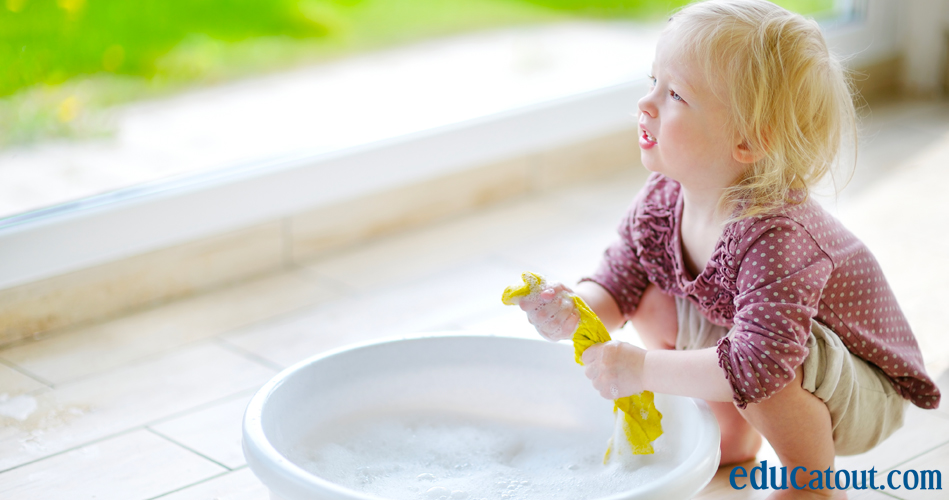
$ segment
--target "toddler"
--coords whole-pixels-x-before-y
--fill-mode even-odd
[[[722,430],[722,465],[753,459],[765,436],[789,471],[800,465],[809,471],[833,469],[835,456],[867,452],[901,426],[906,400],[924,409],[937,408],[941,394],[925,371],[919,347],[874,257],[863,244],[808,196],[808,191],[833,165],[844,137],[854,130],[855,114],[848,82],[838,61],[831,56],[816,23],[762,0],[714,0],[690,5],[672,16],[658,41],[649,92],[639,101],[639,142],[643,164],[652,173],[619,229],[620,240],[607,249],[599,269],[575,288],[610,330],[630,320],[648,350],[614,341],[589,348],[583,356],[587,375],[604,398],[614,399],[647,390],[708,400]],[[535,299],[519,303],[540,333],[551,341],[571,338],[579,317],[567,287],[554,283]],[[774,496],[845,496],[840,490],[776,490]],[[798,473],[798,484],[812,479]]]

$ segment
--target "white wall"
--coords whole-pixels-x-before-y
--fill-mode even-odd
[[[850,68],[865,67],[895,57],[900,53],[899,4],[894,0],[838,0],[842,10],[848,11],[852,8],[855,12],[853,18],[846,14],[839,18],[822,20],[821,24],[831,49],[838,57],[843,57]]]
[[[949,0],[886,0],[887,3],[896,4],[898,8],[900,34],[899,47],[904,59],[903,83],[904,89],[912,94],[923,95],[932,95],[940,93],[945,82],[947,33],[949,26]]]
[[[859,15],[856,21],[848,21],[846,17],[824,23],[830,46],[836,54],[846,57],[849,68],[864,67],[898,56],[903,57],[903,68],[900,75],[901,84],[906,91],[914,95],[931,96],[940,94],[945,81],[947,55],[946,50],[949,27],[949,0],[838,0],[855,8]]]

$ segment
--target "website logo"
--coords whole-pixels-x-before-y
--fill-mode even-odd
[[[768,466],[765,459],[749,471],[741,466],[734,467],[729,474],[730,485],[737,490],[744,489],[750,485],[753,490],[782,490],[791,488],[799,490],[807,488],[814,490],[852,488],[858,490],[870,489],[875,490],[917,490],[942,490],[941,471],[937,470],[893,469],[880,476],[874,467],[868,470],[810,470],[799,466],[789,470],[785,467]],[[748,478],[748,484],[739,485],[737,479]]]

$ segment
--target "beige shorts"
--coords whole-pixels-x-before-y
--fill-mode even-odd
[[[803,388],[820,398],[827,406],[832,420],[833,436],[837,455],[854,455],[870,450],[902,426],[904,412],[908,402],[899,395],[882,371],[851,353],[831,329],[816,321],[812,321],[811,333],[806,343],[809,353],[803,364]],[[729,333],[728,328],[713,324],[704,317],[693,303],[683,298],[676,297],[679,328],[675,348],[681,350],[715,347],[720,339]]]

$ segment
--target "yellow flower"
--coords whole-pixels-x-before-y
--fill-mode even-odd
[[[80,102],[76,96],[70,96],[62,101],[57,108],[57,117],[61,123],[66,123],[71,122],[78,116],[80,109]]]

